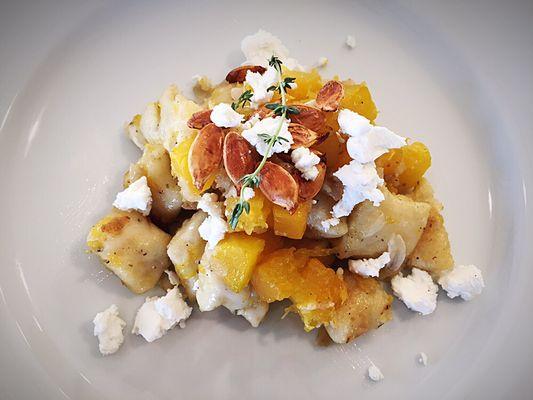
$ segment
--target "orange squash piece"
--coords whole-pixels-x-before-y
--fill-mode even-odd
[[[376,165],[383,169],[384,178],[388,188],[394,193],[405,194],[412,192],[424,175],[427,170],[431,165],[431,156],[429,151],[423,143],[419,142],[415,142],[398,149],[393,149],[376,160]]]
[[[273,209],[274,231],[276,235],[287,237],[291,239],[301,239],[305,232],[307,225],[307,218],[311,208],[311,201],[307,201],[299,204],[295,212],[291,214],[290,212],[279,206],[273,204]]]
[[[265,245],[264,240],[241,233],[230,233],[222,240],[217,245],[214,250],[212,261],[212,268],[223,277],[225,283],[231,290],[237,293],[247,286],[251,278],[255,266]]]

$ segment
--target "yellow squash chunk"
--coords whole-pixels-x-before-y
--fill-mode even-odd
[[[87,240],[87,244],[91,251],[98,255],[106,267],[116,274],[131,291],[138,294],[143,293],[151,289],[156,285],[164,270],[170,266],[171,262],[167,255],[167,246],[170,240],[170,236],[149,221],[150,220],[139,213],[114,210],[91,228]]]
[[[398,149],[393,149],[376,160],[376,166],[383,168],[384,178],[390,190],[397,193],[404,194],[411,193],[420,181],[427,170],[431,165],[431,156],[429,151],[425,145],[419,142],[415,142]]]
[[[212,176],[206,183],[203,189],[200,191],[194,186],[192,177],[188,163],[188,157],[190,149],[196,137],[195,133],[184,140],[179,144],[173,148],[170,154],[172,175],[178,178],[180,186],[182,189],[182,193],[185,201],[198,201],[200,194],[211,187],[215,179],[215,175]]]
[[[222,276],[227,286],[233,291],[237,293],[247,286],[249,282],[260,255],[264,248],[265,243],[262,239],[241,233],[230,233],[221,241],[216,245],[212,258],[212,268]]]
[[[274,205],[273,208],[274,231],[276,235],[287,237],[291,239],[301,239],[305,232],[307,225],[307,220],[311,207],[311,201],[301,203],[293,214],[290,213],[282,207]]]
[[[270,303],[276,301],[280,301],[291,296],[300,279],[299,269],[303,268],[309,257],[296,255],[294,248],[278,250],[264,257],[254,270],[251,281],[253,287],[255,291],[263,301]]]
[[[272,203],[269,202],[259,190],[255,190],[255,196],[248,201],[250,205],[250,213],[243,212],[240,217],[237,225],[234,231],[239,232],[245,231],[249,236],[253,233],[264,233],[268,228],[268,220],[272,210]],[[225,204],[226,207],[225,214],[228,220],[231,216],[233,209],[240,199],[237,197],[231,197],[226,199]]]
[[[284,70],[283,76],[296,78],[297,87],[293,89],[288,89],[288,98],[289,102],[297,102],[301,103],[307,101],[315,99],[318,92],[322,87],[323,83],[320,75],[316,69],[312,69],[310,72],[300,71]]]
[[[294,289],[290,298],[294,305],[291,309],[295,309],[300,316],[304,324],[304,329],[308,331],[330,322],[336,309],[341,306],[347,297],[347,290],[342,278],[337,275],[333,269],[327,267],[315,258],[311,258],[303,268],[299,270],[301,279]]]
[[[376,329],[386,322],[392,320],[392,314],[391,305],[393,300],[392,296],[386,293],[379,281],[373,278],[365,278],[355,274],[349,273],[344,273],[344,279],[347,289],[348,296],[346,301],[337,309],[333,313],[330,325],[326,325],[326,330],[333,341],[337,343],[346,343],[372,329]]]

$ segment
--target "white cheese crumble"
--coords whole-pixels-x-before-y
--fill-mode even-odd
[[[179,279],[177,275],[174,271],[168,270],[163,271],[166,273],[169,281],[171,285],[176,286],[180,285],[179,284]]]
[[[273,67],[268,67],[264,73],[262,74],[258,72],[247,71],[246,76],[246,83],[251,87],[253,94],[251,98],[252,107],[257,107],[257,105],[265,102],[270,100],[273,96],[274,92],[272,91],[268,91],[268,88],[274,85],[278,82],[278,74],[277,70]]]
[[[347,149],[351,158],[361,163],[368,163],[373,161],[393,148],[398,148],[406,145],[406,139],[383,127],[372,125],[368,119],[348,109],[344,109],[339,112],[338,121],[341,132],[349,135],[347,143]]]
[[[385,199],[383,194],[377,187],[383,185],[384,181],[379,177],[374,163],[361,164],[353,159],[349,164],[345,165],[338,170],[333,175],[339,179],[343,185],[343,193],[340,201],[333,206],[332,214],[334,218],[338,218],[349,215],[355,206],[365,200],[370,200],[376,207]]]
[[[464,300],[470,300],[481,293],[484,287],[484,280],[481,272],[475,265],[459,265],[448,271],[444,272],[442,276],[439,278],[438,282],[447,293],[448,297],[453,298],[460,296]]]
[[[302,68],[295,59],[289,57],[289,51],[282,43],[280,39],[268,32],[263,30],[260,30],[252,35],[246,36],[241,43],[241,49],[245,56],[248,64],[268,66],[268,60],[274,55],[281,59],[287,68],[292,69],[302,69]]]
[[[373,363],[369,366],[368,371],[368,376],[372,381],[377,382],[378,382],[384,379],[384,376],[380,369],[374,364]]]
[[[221,103],[214,106],[210,115],[211,121],[217,126],[223,128],[230,128],[235,127],[240,125],[244,117],[243,115],[235,111],[229,104],[225,103]]]
[[[129,185],[126,189],[118,193],[114,202],[113,201],[113,206],[120,210],[127,211],[135,210],[146,216],[150,213],[152,205],[152,195],[145,176],[143,176]]]
[[[349,269],[354,273],[367,277],[378,277],[380,270],[386,266],[391,260],[389,252],[385,252],[377,258],[364,259],[358,260],[349,260]]]
[[[315,153],[311,152],[308,148],[302,147],[298,147],[292,151],[291,155],[291,159],[295,166],[302,174],[303,178],[309,181],[313,181],[318,177],[319,171],[316,165],[320,164],[320,159]]]
[[[237,192],[236,188],[231,180],[227,174],[224,168],[221,168],[215,178],[214,186],[222,192],[223,197],[228,198],[237,196]]]
[[[373,126],[368,119],[350,110],[344,109],[339,112],[338,121],[341,131],[349,136],[347,143],[347,149],[352,161],[338,170],[334,174],[343,184],[343,194],[341,200],[333,207],[332,216],[337,217],[349,215],[355,206],[365,200],[371,200],[376,207],[384,200],[383,193],[377,188],[385,182],[378,176],[374,160],[391,149],[400,147],[406,144],[405,138],[395,134],[386,128]]]
[[[205,92],[209,92],[213,89],[213,85],[209,78],[207,76],[203,75],[194,75],[192,78],[194,86],[194,88],[196,88],[200,90]]]
[[[345,44],[351,49],[355,48],[356,46],[356,41],[355,37],[351,35],[347,35],[345,40]]]
[[[242,135],[251,145],[253,145],[261,156],[265,155],[267,151],[268,145],[265,139],[261,136],[265,135],[272,136],[276,133],[282,117],[269,117],[256,122],[249,128],[243,130]],[[288,153],[293,142],[292,136],[288,129],[289,121],[284,117],[278,136],[286,140],[278,140],[272,147],[268,155],[266,156],[270,157],[275,153]]]
[[[207,246],[209,249],[213,249],[219,241],[224,238],[225,234],[229,230],[229,226],[223,216],[223,204],[217,201],[217,195],[213,193],[208,193],[203,195],[197,205],[198,209],[206,212],[208,216],[199,227],[198,231],[201,237],[207,242]]]
[[[115,353],[123,343],[124,337],[122,330],[126,326],[126,322],[120,318],[118,307],[114,304],[105,310],[99,313],[97,313],[93,321],[94,325],[94,330],[93,334],[98,337],[99,345],[99,350],[102,355],[109,355]]]
[[[340,223],[340,219],[336,218],[330,218],[323,221],[321,221],[321,225],[325,233],[331,229],[331,227],[337,226]]]
[[[317,61],[315,65],[318,68],[322,68],[326,67],[329,61],[328,58],[324,57],[320,57]]]
[[[420,352],[417,357],[417,359],[418,363],[424,366],[427,366],[428,362],[428,358],[425,352]]]
[[[391,283],[394,294],[410,309],[423,315],[427,315],[432,313],[436,309],[437,301],[438,286],[434,284],[430,275],[425,271],[413,267],[410,275],[403,277],[401,273],[392,278]]]
[[[146,341],[152,342],[162,337],[166,332],[187,319],[190,315],[192,310],[183,299],[177,287],[172,288],[174,289],[169,290],[165,296],[159,297],[150,297],[146,298],[145,302],[139,309],[136,316],[132,333],[143,336]]]
[[[247,201],[251,199],[255,196],[255,193],[253,189],[249,187],[245,187],[243,190],[243,198],[246,202]]]

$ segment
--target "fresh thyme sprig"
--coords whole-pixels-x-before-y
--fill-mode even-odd
[[[237,101],[232,103],[231,105],[232,109],[236,111],[239,107],[245,107],[247,103],[250,103],[252,98],[253,94],[251,90],[245,90],[240,96],[237,100]]]
[[[266,162],[274,145],[278,143],[288,142],[288,139],[279,136],[287,115],[292,114],[299,114],[298,108],[293,106],[287,106],[286,95],[286,91],[291,88],[291,84],[295,83],[295,78],[287,77],[282,79],[282,61],[277,57],[273,55],[269,61],[269,65],[275,68],[278,74],[278,84],[270,87],[267,91],[277,91],[280,95],[280,103],[272,103],[266,104],[267,108],[274,111],[275,115],[280,117],[279,123],[273,136],[265,133],[257,135],[267,144],[267,148],[261,161],[253,173],[245,175],[241,180],[241,189],[239,199],[232,212],[229,222],[230,227],[234,230],[237,226],[239,219],[243,212],[250,213],[250,204],[244,197],[245,188],[257,188],[260,184],[260,173]],[[237,109],[240,104],[244,104],[252,98],[252,91],[245,91],[238,100],[236,106],[232,103],[232,108]],[[241,98],[248,92],[246,99],[241,101]]]

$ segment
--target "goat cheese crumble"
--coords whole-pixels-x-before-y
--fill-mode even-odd
[[[217,202],[218,196],[213,193],[208,193],[203,195],[197,205],[198,209],[206,212],[208,216],[199,227],[198,231],[201,237],[207,242],[207,246],[209,249],[213,249],[219,241],[223,239],[226,232],[228,232],[229,228],[228,224],[224,218],[223,215],[222,203]]]
[[[344,216],[348,216],[356,205],[366,200],[371,201],[376,207],[384,200],[384,194],[377,188],[385,183],[379,176],[374,163],[361,164],[353,159],[349,164],[345,165],[332,174],[339,179],[343,185],[343,192],[340,201],[333,206],[332,214],[336,219]]]
[[[315,153],[311,152],[308,148],[302,147],[298,147],[292,151],[291,155],[291,159],[297,169],[301,172],[304,179],[308,180],[313,181],[318,177],[319,171],[316,165],[320,164],[320,159]]]
[[[420,352],[417,357],[417,359],[418,363],[424,366],[427,366],[428,362],[428,358],[425,352]]]
[[[257,108],[258,104],[260,104],[270,100],[273,96],[274,92],[267,89],[274,85],[278,82],[278,74],[277,70],[273,67],[268,67],[264,73],[262,74],[258,72],[247,71],[246,76],[246,83],[251,87],[253,94],[251,98],[252,107]]]
[[[247,201],[251,199],[255,196],[255,192],[252,188],[248,187],[245,187],[243,190],[243,198],[246,202]]]
[[[344,109],[339,112],[338,121],[341,132],[349,135],[347,142],[347,149],[351,158],[361,163],[368,163],[373,161],[393,148],[398,148],[407,144],[405,139],[386,128],[372,125],[368,119],[348,109]]]
[[[213,107],[210,117],[211,121],[217,126],[223,128],[230,128],[235,127],[240,125],[244,117],[243,115],[235,111],[229,104],[225,103],[219,103]]]
[[[102,355],[109,355],[115,353],[122,344],[124,340],[123,329],[126,325],[126,322],[120,318],[118,307],[114,304],[104,311],[97,313],[93,321],[94,325],[94,330],[93,334],[98,337],[99,345],[99,350]]]
[[[251,145],[253,145],[261,156],[265,156],[268,147],[268,143],[264,137],[264,135],[271,137],[276,133],[282,117],[270,117],[256,121],[251,127],[243,130],[242,135]],[[277,141],[270,150],[267,156],[270,157],[275,153],[287,153],[293,143],[293,139],[291,134],[288,129],[289,121],[285,118],[283,118],[281,128],[278,136],[283,139]]]
[[[347,35],[345,40],[345,44],[351,49],[355,48],[356,44],[356,40],[354,36],[350,35]]]
[[[464,300],[468,301],[481,293],[484,287],[484,280],[481,272],[475,265],[459,265],[448,271],[447,271],[439,278],[438,283],[447,293],[448,297],[453,298],[460,296]]]
[[[303,69],[295,59],[289,57],[289,50],[283,44],[280,39],[269,32],[260,29],[254,34],[245,37],[241,43],[241,49],[245,56],[248,64],[259,65],[266,67],[271,56],[274,55],[281,59],[289,69]]]
[[[369,366],[368,371],[368,376],[372,381],[377,382],[378,382],[384,379],[384,376],[380,369],[374,364],[373,363]]]
[[[315,64],[317,68],[323,68],[327,65],[329,61],[328,58],[324,57],[320,57]]]
[[[358,260],[349,260],[349,269],[354,273],[367,277],[375,277],[379,276],[380,270],[386,266],[391,260],[389,252],[385,252],[377,258],[364,259]]]
[[[432,313],[436,309],[437,301],[438,286],[433,281],[430,275],[425,271],[413,267],[411,274],[405,277],[401,273],[392,278],[391,283],[394,294],[410,309],[423,315],[427,315]]]
[[[144,304],[140,307],[137,313],[132,331],[133,334],[144,336],[145,341],[152,342],[162,337],[166,332],[187,319],[191,315],[192,309],[183,299],[178,287],[174,287],[173,289],[169,290],[165,296],[159,297],[147,297]]]
[[[331,229],[331,227],[337,226],[340,223],[340,219],[336,218],[330,218],[323,221],[321,221],[321,225],[325,233]]]
[[[120,210],[127,211],[135,210],[146,216],[150,213],[152,205],[152,195],[145,176],[143,176],[129,185],[126,189],[118,193],[114,202],[113,201],[113,206]]]
[[[371,200],[376,207],[385,199],[383,193],[377,188],[385,183],[379,176],[374,162],[377,158],[391,149],[404,146],[406,142],[404,138],[383,127],[373,126],[368,119],[350,110],[344,109],[339,112],[338,121],[341,133],[348,134],[347,149],[352,161],[338,170],[334,174],[343,184],[343,194],[341,200],[333,207],[332,214],[336,218],[349,215],[355,206],[365,200]]]

